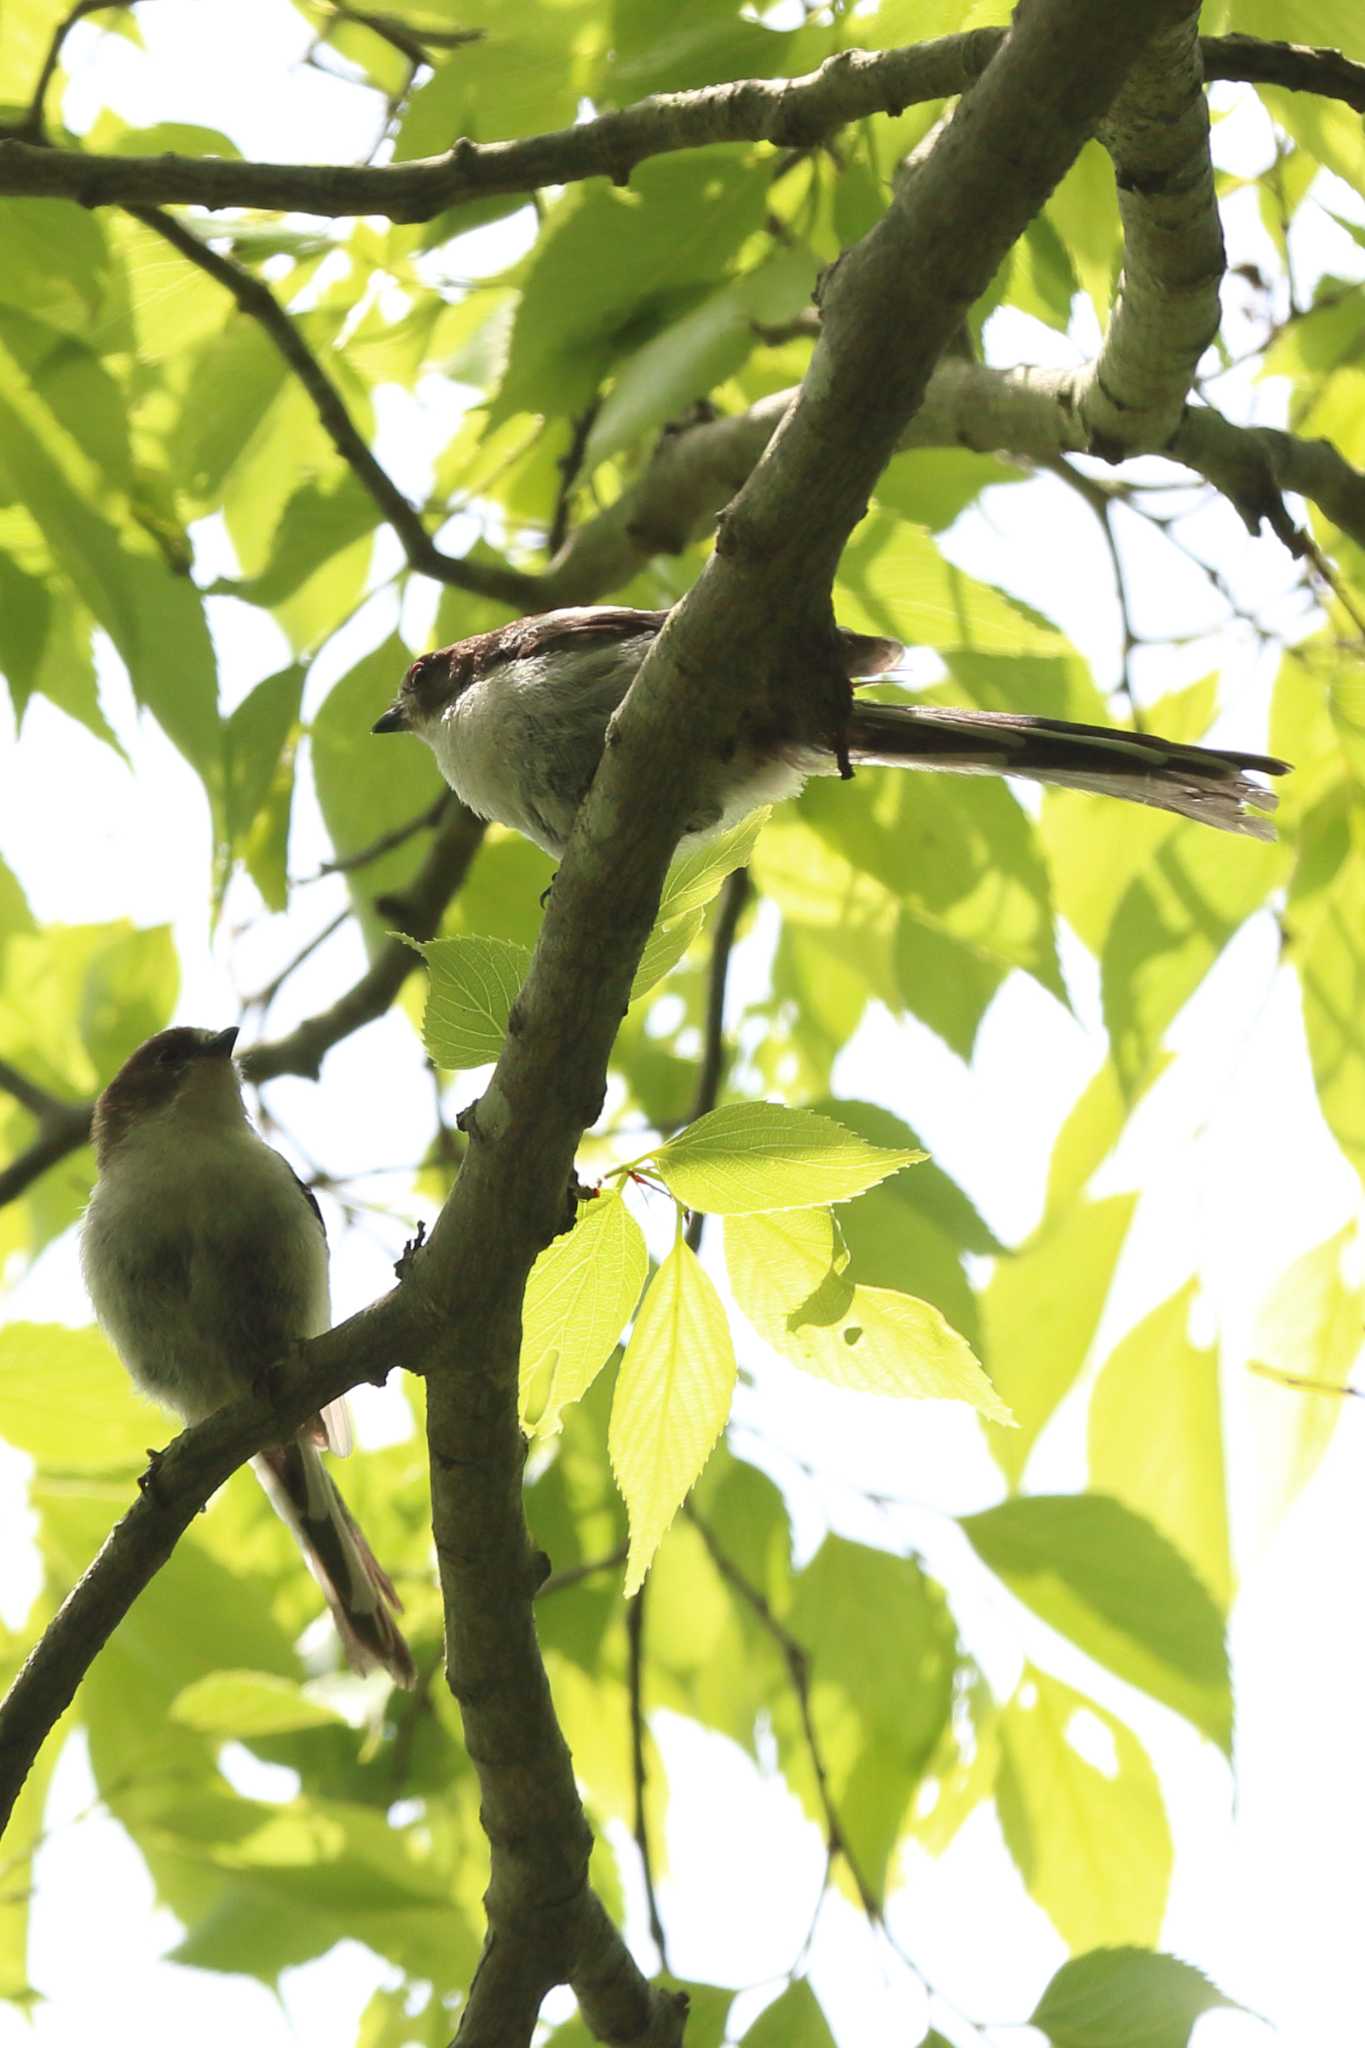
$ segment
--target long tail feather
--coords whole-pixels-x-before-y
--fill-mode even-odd
[[[391,1614],[402,1604],[313,1445],[297,1442],[263,1452],[251,1461],[274,1507],[291,1529],[331,1609],[349,1661],[356,1670],[386,1669],[398,1685],[410,1688],[417,1678],[411,1653]]]
[[[1220,829],[1270,841],[1274,835],[1269,817],[1278,802],[1275,792],[1250,776],[1284,774],[1290,765],[1277,758],[1168,741],[1153,735],[1024,715],[935,706],[860,704],[852,711],[848,748],[851,760],[949,772],[1017,775],[1044,784],[1075,788],[1157,807]]]

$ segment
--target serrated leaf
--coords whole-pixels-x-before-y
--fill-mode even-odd
[[[733,1394],[736,1366],[725,1309],[694,1253],[680,1238],[653,1278],[639,1310],[617,1383],[608,1434],[609,1455],[629,1516],[630,1538],[624,1591],[627,1597],[639,1590],[657,1547],[724,1427]]]
[[[575,1228],[559,1237],[539,1255],[529,1277],[523,1305],[520,1369],[520,1416],[524,1431],[544,1438],[559,1432],[563,1408],[582,1397],[611,1354],[639,1298],[649,1265],[644,1236],[618,1191],[605,1191],[582,1205]]]
[[[511,1007],[529,969],[530,951],[510,941],[469,935],[431,941],[422,947],[430,975],[423,1031],[425,1047],[436,1066],[458,1070],[481,1066],[499,1058]]]
[[[1220,2007],[1238,2009],[1202,1972],[1172,1956],[1132,1947],[1100,1949],[1065,1964],[1049,1983],[1029,2019],[1057,2048],[1187,2048],[1194,2024],[1203,2013]]]
[[[765,1341],[802,1370],[850,1390],[898,1397],[964,1400],[994,1421],[1009,1424],[1010,1415],[964,1339],[931,1304],[891,1289],[848,1285],[842,1274],[848,1261],[830,1211],[728,1217],[725,1224],[726,1267],[738,1305]]]
[[[726,1105],[703,1116],[653,1154],[652,1168],[683,1205],[713,1214],[740,1215],[819,1206],[852,1198],[897,1171],[928,1156],[916,1147],[877,1147],[825,1116],[767,1102]]]
[[[1232,1705],[1224,1624],[1214,1601],[1186,1561],[1152,1525],[1117,1502],[1099,1494],[1019,1498],[960,1522],[980,1557],[1025,1605],[1101,1664],[1185,1716],[1227,1752],[1231,1745]]]

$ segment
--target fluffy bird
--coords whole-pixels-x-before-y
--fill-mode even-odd
[[[558,858],[600,758],[608,725],[669,613],[597,605],[531,616],[422,656],[409,667],[396,700],[372,728],[377,733],[410,732],[430,746],[445,780],[476,815],[510,826]],[[1269,840],[1275,793],[1251,777],[1285,773],[1289,764],[1276,758],[1167,741],[1153,735],[1032,716],[935,706],[854,704],[845,733],[849,762],[973,774],[1011,775],[1155,806],[1224,830]],[[842,772],[836,752],[802,737],[743,737],[731,755],[710,761],[682,844],[728,829],[757,807],[797,795],[809,776]],[[849,680],[874,678],[892,668],[904,651],[899,642],[839,630],[842,657]]]
[[[139,1390],[193,1424],[249,1391],[267,1368],[330,1325],[327,1242],[319,1205],[280,1155],[248,1123],[232,1053],[237,1033],[176,1027],[153,1036],[131,1055],[98,1099],[92,1128],[99,1176],[83,1221],[80,1253],[87,1287],[100,1322]],[[344,1454],[352,1442],[345,1404],[337,1401],[314,1418],[292,1442],[262,1452],[251,1462],[271,1501],[293,1533],[332,1611],[348,1660],[358,1670],[382,1668],[402,1687],[415,1683],[413,1657],[392,1616],[402,1604],[321,1460],[320,1445]]]

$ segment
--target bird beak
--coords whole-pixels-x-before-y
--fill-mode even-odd
[[[373,733],[378,734],[406,731],[408,727],[406,713],[403,703],[400,698],[377,720],[371,729]]]
[[[231,1057],[238,1034],[238,1027],[233,1026],[224,1030],[205,1043],[202,1049],[204,1057],[227,1059]]]

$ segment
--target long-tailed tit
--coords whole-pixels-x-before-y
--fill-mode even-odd
[[[250,1391],[265,1369],[330,1325],[327,1243],[315,1197],[248,1123],[232,1053],[237,1032],[176,1028],[154,1035],[127,1060],[96,1103],[93,1132],[100,1176],[82,1222],[81,1255],[87,1286],[99,1320],[139,1389],[190,1424]],[[348,1451],[351,1437],[344,1402],[330,1404],[292,1442],[262,1452],[251,1462],[271,1501],[294,1534],[332,1610],[348,1659],[356,1669],[385,1668],[400,1686],[415,1683],[413,1659],[392,1615],[402,1605],[324,1465],[318,1447]]]
[[[598,605],[534,615],[421,656],[410,666],[395,702],[372,729],[378,733],[409,731],[430,745],[444,778],[473,812],[513,828],[558,857],[603,750],[607,725],[669,614]],[[1268,840],[1275,794],[1246,773],[1280,775],[1289,764],[1271,757],[1171,742],[1152,735],[1031,716],[934,706],[853,704],[845,733],[847,761],[964,773],[1009,774],[1156,806],[1222,829]],[[709,764],[683,842],[728,828],[757,807],[798,794],[808,776],[842,772],[836,751],[799,739],[743,739],[732,753]],[[871,678],[890,669],[904,652],[899,642],[839,631],[842,657],[849,678]]]

